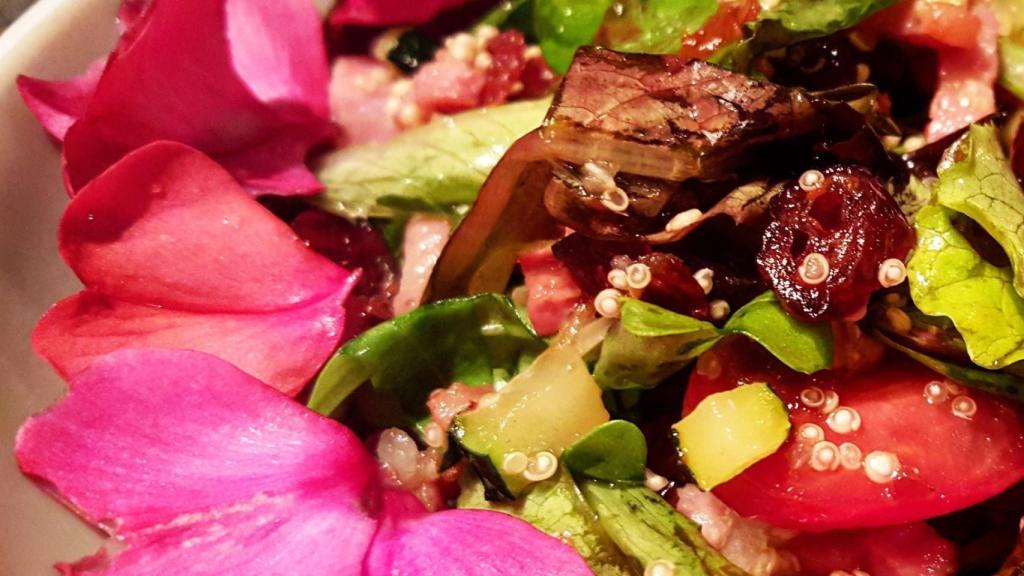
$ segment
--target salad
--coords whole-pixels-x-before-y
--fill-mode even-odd
[[[68,382],[67,396],[23,424],[15,455],[23,473],[109,538],[96,555],[55,566],[63,574],[551,575],[880,576],[1024,573],[1024,7],[1014,0],[342,0],[325,19],[306,0],[123,0],[118,46],[76,79],[19,78],[22,98],[61,149],[68,202],[58,230],[60,253],[84,286],[45,313],[32,336],[35,349]]]

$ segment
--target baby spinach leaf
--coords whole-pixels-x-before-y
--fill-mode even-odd
[[[508,104],[437,118],[427,125],[411,129],[383,143],[356,145],[334,152],[322,159],[317,175],[327,190],[312,198],[314,204],[326,211],[350,218],[393,218],[412,211],[440,212],[459,217],[475,199],[478,191],[490,172],[514,141],[540,125],[551,101],[543,99]]]
[[[619,51],[639,53],[668,54],[678,53],[681,49],[681,42],[683,37],[699,30],[718,8],[718,0],[627,0],[620,2],[621,8],[610,12],[604,22],[601,40],[606,45]]]
[[[1005,396],[1018,401],[1024,401],[1024,379],[1006,372],[985,370],[975,367],[970,367],[941,360],[904,346],[881,334],[876,333],[875,337],[885,344],[903,353],[918,363],[963,385],[972,387]]]
[[[741,334],[756,341],[792,369],[805,373],[810,373],[829,368],[832,361],[832,337],[828,325],[799,322],[784,312],[771,292],[767,292],[740,308],[721,329],[708,322],[685,316],[639,300],[627,299],[622,302],[620,325],[610,331],[603,344],[594,372],[595,378],[604,389],[628,389],[653,387],[684,367],[723,337],[732,334]]]
[[[829,368],[832,362],[832,338],[829,324],[800,322],[784,311],[772,292],[766,292],[735,312],[724,326],[725,332],[742,334],[754,340],[794,370],[804,373],[810,373]]]
[[[775,8],[762,12],[756,20],[748,26],[749,37],[732,54],[732,60],[737,69],[745,70],[754,56],[779,48],[788,46],[805,40],[827,36],[856,25],[875,12],[896,3],[897,0],[783,0]]]
[[[642,482],[645,478],[647,451],[645,436],[636,425],[624,420],[612,420],[601,425],[576,442],[563,453],[562,460],[565,465],[573,474],[610,482]]]
[[[458,508],[493,510],[521,518],[547,534],[566,540],[587,562],[597,576],[628,576],[634,574],[631,560],[625,557],[603,528],[594,512],[586,502],[570,475],[564,470],[550,480],[534,485],[529,492],[512,502],[494,502],[486,500],[484,484],[472,474],[466,474],[458,501]]]
[[[366,381],[371,382],[376,393],[394,399],[410,422],[426,413],[425,403],[431,391],[457,381],[470,386],[492,383],[496,372],[515,373],[524,361],[533,357],[545,349],[545,343],[522,323],[510,301],[502,295],[484,294],[474,297],[446,300],[424,306],[372,328],[344,345],[327,364],[316,381],[308,406],[325,415],[331,415],[353,391]]]
[[[717,336],[720,331],[711,323],[680,314],[649,303],[634,299],[624,299],[621,308],[621,321],[624,328],[634,335],[646,337],[673,336],[685,335],[695,339],[703,338],[708,339]]]
[[[984,260],[955,228],[952,221],[953,211],[940,206],[927,206],[918,213],[916,219],[917,245],[907,265],[911,297],[918,308],[926,314],[949,317],[965,340],[970,359],[983,368],[998,369],[1024,358],[1024,301],[1013,288],[1011,271],[993,265]]]
[[[1024,194],[1001,147],[995,127],[988,124],[971,126],[968,132],[946,151],[939,169],[939,181],[937,187],[937,199],[940,204],[968,216],[983,227],[1003,248],[1010,260],[1014,271],[1013,284],[1018,294],[1024,297]]]
[[[612,328],[602,344],[600,355],[594,369],[594,376],[603,389],[621,389],[652,388],[687,365],[691,361],[713,345],[722,335],[713,324],[673,312],[652,304],[633,299],[624,299],[621,308],[621,322]]]

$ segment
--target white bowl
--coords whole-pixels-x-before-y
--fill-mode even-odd
[[[53,562],[72,561],[96,552],[102,538],[20,474],[12,454],[16,430],[26,418],[64,395],[65,386],[49,366],[31,351],[30,334],[41,314],[58,299],[76,292],[80,286],[57,254],[56,227],[68,198],[60,179],[59,154],[21,100],[13,83],[19,73],[55,80],[70,77],[110,50],[116,38],[115,19],[118,0],[40,0],[0,36],[0,328],[0,549],[0,575],[15,576],[53,575]]]

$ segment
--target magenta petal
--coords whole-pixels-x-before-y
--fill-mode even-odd
[[[174,140],[193,146],[222,162],[254,193],[309,194],[321,188],[303,164],[309,148],[334,136],[327,107],[328,70],[319,21],[311,1],[258,2],[238,0],[155,0],[131,18],[132,25],[113,52],[86,111],[66,133],[64,154],[66,181],[76,191],[131,150],[157,140]]]
[[[356,437],[341,425],[315,414],[217,358],[199,352],[149,349],[121,351],[100,360],[76,378],[67,399],[25,423],[18,435],[15,452],[22,470],[58,495],[88,521],[119,537],[126,549],[113,553],[109,568],[101,569],[102,554],[76,566],[78,573],[143,574],[357,574],[376,524],[363,510],[365,494],[372,493],[374,465]]]
[[[406,493],[391,492],[384,495],[381,524],[364,565],[364,576],[389,576],[393,574],[407,574],[419,576],[568,576],[592,574],[585,561],[567,544],[543,533],[524,521],[502,513],[478,510],[448,510],[427,515],[414,497]]]
[[[469,0],[420,0],[412,3],[407,0],[343,0],[332,12],[328,19],[332,25],[351,24],[373,26],[410,25],[426,23],[442,11],[468,3]]]
[[[87,289],[57,305],[41,321],[33,337],[37,350],[65,376],[80,372],[95,357],[121,348],[153,346],[194,349],[213,353],[289,394],[297,393],[333,351],[343,330],[343,304],[357,277],[308,249],[292,230],[246,194],[227,172],[200,152],[178,143],[158,142],[131,153],[72,198],[60,225],[60,251]]]
[[[17,78],[17,88],[30,110],[47,132],[58,141],[63,141],[68,129],[85,111],[93,96],[98,82],[106,64],[106,57],[95,62],[81,75],[66,81],[49,81],[23,76]]]

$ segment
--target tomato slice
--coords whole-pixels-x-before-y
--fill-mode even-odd
[[[801,534],[786,544],[786,548],[796,556],[800,564],[800,573],[805,576],[828,576],[839,571],[853,573],[857,570],[871,574],[890,576],[935,576],[953,574],[956,568],[956,549],[954,545],[937,534],[933,529],[923,522],[872,529]]]
[[[753,342],[737,337],[724,342],[702,356],[691,377],[684,401],[684,415],[707,395],[750,382],[767,382],[789,407],[793,433],[780,450],[714,490],[715,494],[743,516],[755,517],[781,527],[815,531],[891,525],[924,519],[958,510],[987,499],[1024,478],[1024,407],[973,389],[964,389],[923,367],[902,358],[890,357],[877,369],[848,376],[826,371],[809,376],[790,371]],[[835,448],[847,442],[858,448],[863,459],[851,458],[852,466],[821,470],[823,458],[812,458],[816,441],[799,438],[809,423]],[[822,408],[811,408],[800,399],[816,392],[837,394],[839,406],[854,410],[860,421],[857,430],[846,430],[834,417],[831,428]],[[899,468],[888,478],[878,470],[893,455]],[[934,382],[940,397],[931,402],[925,397],[927,387]],[[873,459],[873,468],[862,462],[877,450],[882,455]],[[972,403],[977,408],[969,418],[965,412]],[[954,405],[960,409],[960,416],[954,414]]]

